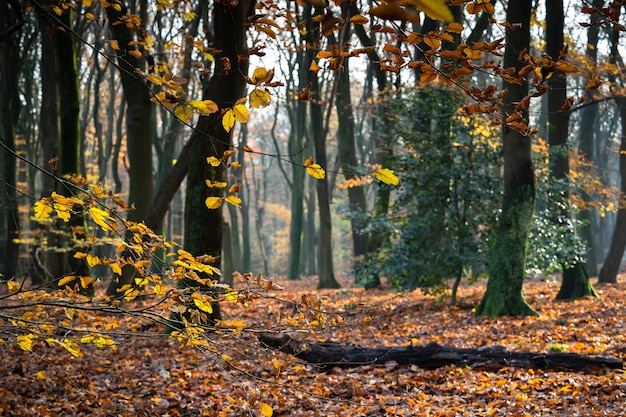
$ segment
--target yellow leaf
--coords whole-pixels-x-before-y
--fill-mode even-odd
[[[183,14],[183,18],[188,22],[193,20],[196,16],[197,15],[193,12],[184,12]]]
[[[202,101],[198,100],[190,100],[188,104],[198,111],[202,115],[209,115],[215,113],[219,110],[217,104],[210,100],[206,100]]]
[[[35,218],[40,219],[45,219],[49,218],[53,210],[49,203],[50,202],[48,198],[43,198],[35,203],[34,206]]]
[[[324,179],[325,177],[325,171],[319,164],[315,163],[306,167],[306,172],[313,177],[317,179]]]
[[[268,72],[266,68],[262,67],[257,67],[254,71],[252,75],[252,81],[256,84],[260,81],[267,77]]]
[[[62,9],[60,7],[56,6],[55,7],[54,5],[53,10],[58,16],[61,16],[63,13]]]
[[[205,181],[207,187],[212,188],[224,188],[227,186],[227,182],[223,182],[217,181],[212,182],[211,180],[207,179]],[[216,157],[215,160],[216,160],[219,162]]]
[[[227,362],[232,361],[233,358],[230,356],[226,354],[223,354],[222,357],[223,360]]]
[[[208,164],[215,167],[219,166],[221,164],[221,160],[216,158],[215,156],[211,156],[206,158]]]
[[[120,48],[117,40],[109,40],[108,42],[111,48],[117,51],[118,51],[122,50]]]
[[[48,380],[48,377],[45,371],[40,371],[36,373],[36,376],[39,380],[43,381]]]
[[[61,287],[65,286],[77,278],[77,276],[73,275],[69,275],[71,276],[66,276],[60,279],[58,283],[58,286]]]
[[[250,93],[249,98],[250,102],[250,106],[254,108],[261,108],[269,106],[271,102],[271,94],[267,91],[256,88]]]
[[[264,417],[272,417],[273,413],[273,409],[272,408],[269,404],[262,402],[260,402],[259,405],[259,409],[261,413]]]
[[[242,200],[238,197],[234,195],[228,195],[225,199],[228,203],[236,207],[237,207],[241,204]]]
[[[184,123],[188,124],[193,116],[193,109],[191,106],[185,105],[180,105],[176,107],[174,111],[174,115]]]
[[[241,123],[245,123],[247,122],[249,117],[249,113],[248,108],[244,105],[246,104],[236,104],[233,108],[233,113],[235,120]]]
[[[93,282],[93,278],[89,276],[82,276],[80,277],[81,287],[85,289],[86,288]]]
[[[123,275],[122,274],[122,270],[119,264],[115,263],[112,263],[108,265],[110,266],[110,267],[113,271],[115,273],[119,276]]]
[[[408,3],[412,4],[416,6],[418,10],[423,12],[429,17],[435,20],[438,20],[446,22],[453,22],[454,20],[453,16],[449,9],[446,5],[444,0],[408,0]]]
[[[83,0],[82,2],[85,7],[91,7],[92,3],[92,0]]]
[[[94,255],[87,255],[86,258],[87,264],[91,267],[92,267],[101,263],[99,257]]]
[[[7,282],[6,282],[9,293],[11,293],[19,290],[20,286],[16,281],[9,281]]]
[[[80,347],[73,341],[65,338],[61,344],[72,356],[77,357],[82,357],[83,355],[81,351],[80,352]]]
[[[239,193],[241,189],[241,183],[236,183],[238,184],[234,184],[229,188],[228,192],[231,193]]]
[[[235,117],[233,112],[233,108],[226,111],[226,112],[223,116],[222,121],[222,125],[227,132],[231,132],[230,131],[234,125],[235,121]]]
[[[247,145],[244,144],[242,147],[242,149],[246,152],[254,152],[252,148]]]
[[[204,302],[203,300],[198,298],[194,298],[193,301],[197,308],[209,314],[212,314],[213,310],[211,304],[209,303]]]
[[[164,81],[163,78],[157,75],[153,74],[149,74],[147,77],[152,83],[159,86],[163,85]]]
[[[398,185],[399,183],[399,179],[394,173],[392,170],[385,168],[381,168],[374,171],[373,174],[376,178],[382,182],[387,183],[385,184]]]
[[[17,342],[19,346],[22,350],[28,351],[32,351],[33,343],[36,339],[36,336],[32,334],[29,334],[25,335],[21,335],[17,336]]]
[[[117,225],[106,211],[96,207],[89,207],[89,213],[93,220],[97,224],[105,231],[110,231],[115,232]]]
[[[219,208],[222,204],[222,198],[218,197],[208,197],[205,201],[205,205],[210,209],[215,209]]]

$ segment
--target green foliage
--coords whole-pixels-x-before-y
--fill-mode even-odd
[[[488,122],[478,117],[464,117],[457,110],[462,103],[459,95],[443,88],[427,87],[389,102],[389,124],[376,133],[397,146],[393,166],[401,182],[387,219],[369,219],[367,230],[382,230],[389,238],[383,249],[357,267],[355,272],[360,283],[366,284],[373,274],[385,275],[400,289],[427,287],[437,290],[445,288],[445,279],[457,276],[474,267],[474,273],[480,271],[479,265],[483,264],[488,242],[488,233],[496,222],[501,192],[501,182],[499,173],[500,147],[496,133],[488,128]]]

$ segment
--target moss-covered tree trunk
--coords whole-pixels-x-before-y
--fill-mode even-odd
[[[527,241],[535,203],[535,180],[531,154],[531,142],[530,138],[512,129],[505,123],[503,127],[504,191],[502,211],[494,241],[488,257],[488,271],[489,277],[486,291],[481,302],[475,311],[477,315],[496,317],[506,315],[534,315],[538,314],[524,301],[522,290],[524,278]],[[519,52],[529,47],[530,37],[530,20],[532,5],[531,0],[520,0],[513,2],[509,2],[507,10],[507,22],[514,26],[520,24],[517,30],[506,29],[506,44],[503,68],[515,68],[518,72],[525,64],[518,59]],[[503,101],[503,117],[520,111],[522,117],[527,117],[527,110],[513,108],[512,103],[518,102],[526,96],[528,88],[526,80],[521,80],[520,84],[505,82],[504,88],[509,90]]]
[[[232,147],[232,131],[225,132],[219,112],[209,116],[200,118],[192,135],[194,146],[187,176],[185,207],[185,230],[184,249],[197,256],[208,255],[217,259],[214,266],[220,267],[219,258],[222,254],[222,244],[223,206],[217,209],[208,209],[205,202],[208,197],[214,196],[221,197],[223,191],[219,188],[210,188],[206,186],[206,180],[222,182],[226,182],[226,168],[223,163],[215,167],[207,163],[207,157],[213,156],[221,160],[224,153]],[[223,108],[231,106],[245,94],[245,80],[243,76],[247,74],[246,19],[251,10],[251,0],[236,2],[232,8],[228,3],[213,3],[213,18],[215,41],[213,47],[222,52],[215,59],[215,70],[203,94],[203,99],[212,100]],[[181,285],[198,287],[199,291],[210,291],[210,288],[201,288],[193,281],[184,281]],[[220,318],[218,305],[214,304],[212,319]],[[194,136],[199,136],[201,140],[194,140]],[[228,61],[232,68],[225,66]]]
[[[564,184],[564,188],[552,196],[549,202],[555,210],[555,221],[560,223],[565,222],[570,225],[566,233],[575,234],[575,227],[570,221],[569,198],[569,158],[567,140],[569,133],[569,111],[561,109],[567,99],[567,84],[566,73],[557,70],[548,81],[550,88],[547,94],[548,108],[548,141],[550,149],[550,174],[553,179]],[[562,284],[556,299],[574,299],[586,296],[598,296],[591,284],[588,276],[585,261],[573,259],[560,259],[563,266]],[[547,8],[546,15],[546,52],[556,62],[564,46],[564,13],[562,0],[553,0]]]

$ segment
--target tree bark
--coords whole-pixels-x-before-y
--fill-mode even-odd
[[[595,161],[594,150],[596,138],[596,120],[598,117],[598,104],[588,105],[581,111],[579,133],[579,153],[588,161]],[[586,241],[588,249],[586,263],[589,276],[598,276],[598,258],[596,250],[596,244],[595,233],[597,233],[592,223],[592,209],[589,207],[579,213],[579,218],[582,223],[580,230],[581,237]],[[591,70],[585,77],[590,80],[593,76],[592,72],[595,68],[597,64],[597,50],[599,35],[599,26],[597,23],[600,18],[600,14],[594,14],[590,16],[591,24],[587,29],[587,45],[585,54],[592,66]],[[604,0],[593,0],[593,7],[599,9],[604,5]],[[594,100],[594,95],[598,94],[598,89],[593,89],[588,91],[591,100]]]
[[[225,163],[214,167],[207,163],[207,158],[211,156],[221,159],[224,153],[232,147],[232,130],[228,133],[223,127],[219,112],[200,118],[190,140],[194,144],[190,148],[191,157],[188,171],[185,204],[185,229],[184,246],[187,251],[197,256],[208,255],[217,259],[213,266],[219,267],[222,253],[223,219],[223,205],[217,209],[208,209],[204,201],[209,197],[222,197],[223,189],[206,187],[205,180],[223,182],[227,181]],[[214,72],[203,94],[203,100],[211,100],[223,107],[231,106],[244,95],[246,82],[243,76],[247,74],[248,66],[246,40],[246,20],[251,11],[252,0],[243,0],[230,7],[228,3],[213,3],[213,19],[215,39],[214,47],[221,52],[216,58]],[[210,292],[212,288],[200,286],[194,281],[184,280],[180,283],[183,287],[193,287],[202,292]],[[220,319],[219,304],[214,303],[211,319]]]
[[[316,181],[319,221],[318,258],[318,288],[337,288],[341,285],[335,280],[332,252],[332,225],[330,207],[330,195],[327,176]],[[316,72],[310,71],[308,72],[312,95],[310,102],[311,124],[315,155],[315,161],[323,167],[327,167],[326,134],[324,127],[319,81]],[[309,19],[307,23],[307,30],[311,47],[317,47],[317,41],[320,31],[319,24]]]
[[[335,73],[337,83],[336,106],[338,122],[337,140],[338,144],[338,155],[342,173],[347,181],[358,177],[356,169],[359,165],[356,154],[355,122],[350,88],[349,58],[344,58]],[[353,255],[357,264],[367,252],[368,244],[368,233],[363,231],[359,216],[364,215],[367,209],[364,189],[362,185],[348,187],[349,210],[352,214],[350,218],[353,249]],[[344,43],[351,38],[350,24],[346,23],[340,34],[337,46],[340,50],[344,49]],[[341,4],[344,22],[349,22],[351,16],[348,1]]]
[[[16,150],[15,136],[16,126],[19,119],[20,105],[18,86],[18,81],[20,70],[20,60],[19,35],[10,33],[16,20],[24,21],[19,2],[3,2],[0,6],[0,32],[6,36],[0,43],[0,94],[3,98],[0,102],[0,123],[2,127],[0,140],[12,151]],[[3,275],[0,280],[6,280],[14,278],[16,274],[19,255],[19,246],[16,242],[19,235],[19,223],[18,204],[16,189],[16,161],[15,157],[2,149],[0,157],[1,174],[4,180],[0,188],[1,201],[0,206],[0,269]]]
[[[511,129],[503,120],[504,192],[502,210],[494,243],[488,257],[488,270],[489,278],[486,291],[480,304],[476,310],[476,314],[495,317],[506,315],[538,315],[523,299],[522,290],[525,270],[526,248],[535,202],[535,179],[531,155],[531,140],[518,131]],[[514,67],[518,72],[525,64],[518,59],[519,52],[529,47],[530,39],[530,20],[532,5],[531,0],[519,0],[508,4],[507,21],[513,25],[518,23],[522,26],[516,30],[507,29],[506,34],[507,44],[505,50],[503,68]],[[523,79],[520,84],[505,82],[503,87],[509,91],[504,100],[502,119],[516,111],[521,112],[521,117],[529,118],[527,110],[515,109],[512,103],[519,102],[527,95],[528,85]]]
[[[592,356],[573,353],[551,352],[547,353],[527,352],[512,352],[501,346],[474,348],[459,348],[443,346],[436,343],[430,343],[426,345],[393,347],[366,347],[330,342],[309,343],[293,339],[288,336],[275,337],[261,334],[258,339],[269,347],[292,355],[307,362],[317,365],[322,370],[328,370],[334,367],[347,368],[375,364],[382,364],[392,361],[402,364],[411,364],[430,369],[453,365],[458,366],[469,366],[475,369],[494,371],[504,368],[526,368],[550,370],[574,370],[578,371],[602,368],[623,369],[623,359],[606,356]]]
[[[610,246],[609,251],[600,271],[599,278],[600,283],[617,283],[617,276],[626,245],[626,207],[624,203],[624,197],[626,194],[626,98],[618,98],[616,101],[621,117],[621,136],[619,158],[619,165],[621,182],[619,207]]]
[[[569,122],[570,114],[569,110],[561,110],[567,99],[567,83],[566,72],[556,71],[548,81],[550,88],[547,95],[548,107],[548,135],[550,167],[550,175],[553,180],[563,183],[565,188],[560,192],[555,193],[549,201],[555,212],[555,223],[568,225],[567,234],[575,235],[575,225],[571,222],[569,206],[569,156],[567,142],[569,131]],[[575,259],[562,259],[563,270],[561,287],[556,297],[558,299],[574,299],[586,296],[598,296],[590,282],[585,263]],[[552,0],[550,7],[546,7],[546,51],[553,61],[557,61],[564,46],[564,13],[562,0]]]

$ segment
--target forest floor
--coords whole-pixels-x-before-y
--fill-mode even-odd
[[[480,416],[626,416],[626,373],[622,370],[601,370],[578,372],[506,368],[494,371],[451,366],[430,370],[391,362],[323,372],[284,353],[265,349],[255,336],[264,329],[287,330],[296,338],[312,342],[331,341],[366,346],[403,346],[433,342],[454,347],[479,347],[501,345],[512,351],[544,352],[557,350],[622,358],[626,356],[626,275],[622,275],[618,285],[596,286],[601,298],[572,301],[554,301],[559,283],[533,281],[525,284],[526,299],[541,315],[537,317],[489,319],[471,314],[484,290],[484,282],[461,288],[457,306],[419,292],[395,293],[389,287],[368,291],[350,287],[350,278],[341,279],[345,289],[315,291],[315,278],[292,282],[277,280],[285,289],[248,305],[223,305],[224,319],[243,320],[250,326],[242,332],[209,335],[212,350],[184,347],[174,338],[160,335],[161,329],[149,324],[119,322],[121,335],[117,339],[117,350],[84,346],[84,356],[77,359],[58,346],[36,345],[30,353],[8,342],[0,350],[0,416],[270,416]]]

